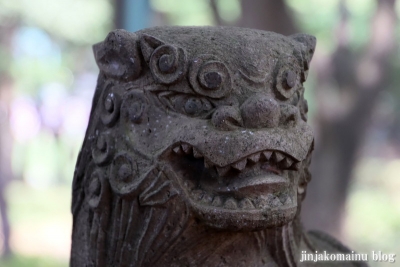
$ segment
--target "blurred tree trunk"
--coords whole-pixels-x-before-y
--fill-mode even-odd
[[[380,92],[385,89],[390,66],[389,60],[394,51],[395,12],[394,10],[395,0],[377,0],[377,8],[371,27],[371,39],[358,61],[355,54],[351,51],[347,41],[348,13],[342,0],[341,9],[342,19],[338,28],[338,45],[336,51],[326,60],[330,65],[310,69],[317,74],[317,87],[318,114],[315,132],[316,140],[316,150],[313,155],[312,172],[313,178],[308,187],[306,200],[303,206],[303,220],[306,228],[322,230],[340,238],[342,218],[353,168],[356,162],[357,155],[369,125],[369,121]],[[286,35],[299,32],[290,11],[283,0],[270,1],[260,0],[242,1],[242,17],[237,26],[273,31]],[[332,102],[332,99],[326,99],[326,95],[333,95],[326,90],[330,90],[332,82],[338,85],[339,90],[333,94],[339,95],[338,105],[331,109],[326,107],[327,102]],[[214,13],[215,21],[222,23],[214,4]]]
[[[254,0],[250,1],[241,1],[242,5],[242,17],[238,24],[238,26],[258,29],[276,32],[281,34],[288,35],[293,34],[298,32],[298,30],[294,23],[293,17],[290,11],[283,0],[275,0],[271,1],[261,0]]]
[[[313,179],[309,186],[303,210],[303,220],[307,228],[324,230],[337,237],[341,236],[341,223],[343,218],[349,185],[358,154],[369,126],[369,122],[375,106],[379,98],[380,92],[386,88],[390,71],[390,58],[394,53],[394,42],[396,17],[394,8],[395,0],[378,0],[376,12],[371,24],[371,38],[364,50],[365,52],[357,59],[350,49],[347,40],[346,32],[348,15],[342,4],[342,20],[340,24],[337,38],[339,44],[336,51],[331,55],[329,68],[316,68],[318,79],[317,97],[319,108],[317,119],[316,149],[313,156],[312,171]],[[339,92],[335,92],[339,99],[336,107],[327,108],[327,102],[335,100],[326,98],[326,91],[333,87],[327,85],[333,79],[339,87]]]
[[[8,217],[8,208],[4,193],[5,191],[5,186],[1,185],[0,186],[0,212],[2,229],[3,241],[3,252],[2,250],[1,256],[6,258],[7,257],[11,255],[10,240],[10,225]]]
[[[10,224],[8,214],[8,203],[5,194],[7,185],[12,180],[11,161],[12,139],[9,126],[9,114],[10,92],[11,78],[6,78],[5,74],[0,72],[0,143],[0,208],[1,230],[0,234],[3,236],[3,241],[0,240],[0,246],[2,242],[3,250],[0,255],[3,257],[7,257],[11,255],[10,240]]]
[[[9,122],[10,105],[12,96],[13,80],[7,72],[0,69],[0,210],[1,228],[0,233],[3,237],[3,240],[0,239],[0,246],[2,242],[3,248],[0,255],[3,257],[7,257],[11,255],[10,238],[11,228],[8,213],[8,203],[5,194],[8,183],[12,180],[13,177],[11,165],[11,158],[12,144],[13,142]],[[11,56],[12,38],[16,23],[16,19],[12,19],[0,26],[0,46],[5,56],[1,58],[3,66],[10,66]]]

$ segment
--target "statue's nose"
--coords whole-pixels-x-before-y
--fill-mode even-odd
[[[280,122],[281,115],[281,111],[280,104],[272,96],[265,94],[255,94],[249,98],[242,104],[240,108],[244,126],[248,128],[273,128],[278,126]]]
[[[211,120],[213,125],[220,130],[233,130],[238,127],[255,128],[266,128],[287,127],[291,127],[295,126],[299,119],[299,115],[298,108],[290,104],[280,103],[272,96],[262,93],[253,95],[249,98],[240,106],[220,106],[214,113]]]

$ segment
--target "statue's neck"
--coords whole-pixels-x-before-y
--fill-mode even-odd
[[[279,266],[286,267],[295,267],[299,257],[301,241],[302,241],[302,229],[300,223],[296,221],[293,221],[288,224],[281,227],[266,230],[267,235],[266,240],[269,250],[273,258]]]
[[[217,231],[204,227],[199,226],[196,222],[191,223],[178,240],[157,264],[160,266],[191,266],[195,263],[196,266],[249,266],[253,267],[264,266],[296,266],[296,260],[298,256],[302,232],[300,225],[297,220],[284,226],[261,231],[249,232],[233,232]]]

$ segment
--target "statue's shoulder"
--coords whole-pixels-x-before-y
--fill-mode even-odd
[[[320,231],[312,230],[307,232],[308,236],[308,237],[314,246],[314,247],[318,248],[319,251],[327,251],[341,253],[350,254],[355,251],[353,251],[336,239],[328,234]]]
[[[358,253],[344,245],[339,241],[333,237],[323,232],[313,230],[306,233],[306,241],[308,247],[313,249],[305,253],[314,253],[314,257],[316,257],[315,254],[321,255],[322,259],[315,262],[308,262],[311,263],[304,266],[341,266],[368,267],[369,265],[364,260],[368,255]],[[356,259],[354,262],[345,257],[349,257],[352,259]],[[329,259],[327,262],[327,256]]]

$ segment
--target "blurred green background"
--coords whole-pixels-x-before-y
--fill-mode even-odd
[[[8,267],[41,266],[68,266],[72,220],[70,212],[71,186],[75,162],[85,131],[98,72],[91,50],[92,44],[102,41],[110,30],[117,28],[132,30],[158,25],[235,25],[276,31],[283,34],[304,32],[317,36],[318,42],[308,80],[305,85],[310,109],[309,120],[316,132],[316,147],[312,179],[305,209],[305,227],[325,230],[340,239],[354,250],[364,253],[375,251],[400,254],[400,75],[399,26],[400,2],[393,0],[302,0],[251,1],[239,0],[84,0],[0,0],[0,198],[1,216],[0,247],[3,255],[0,261],[0,266]],[[388,266],[390,263],[370,262],[370,266]]]

